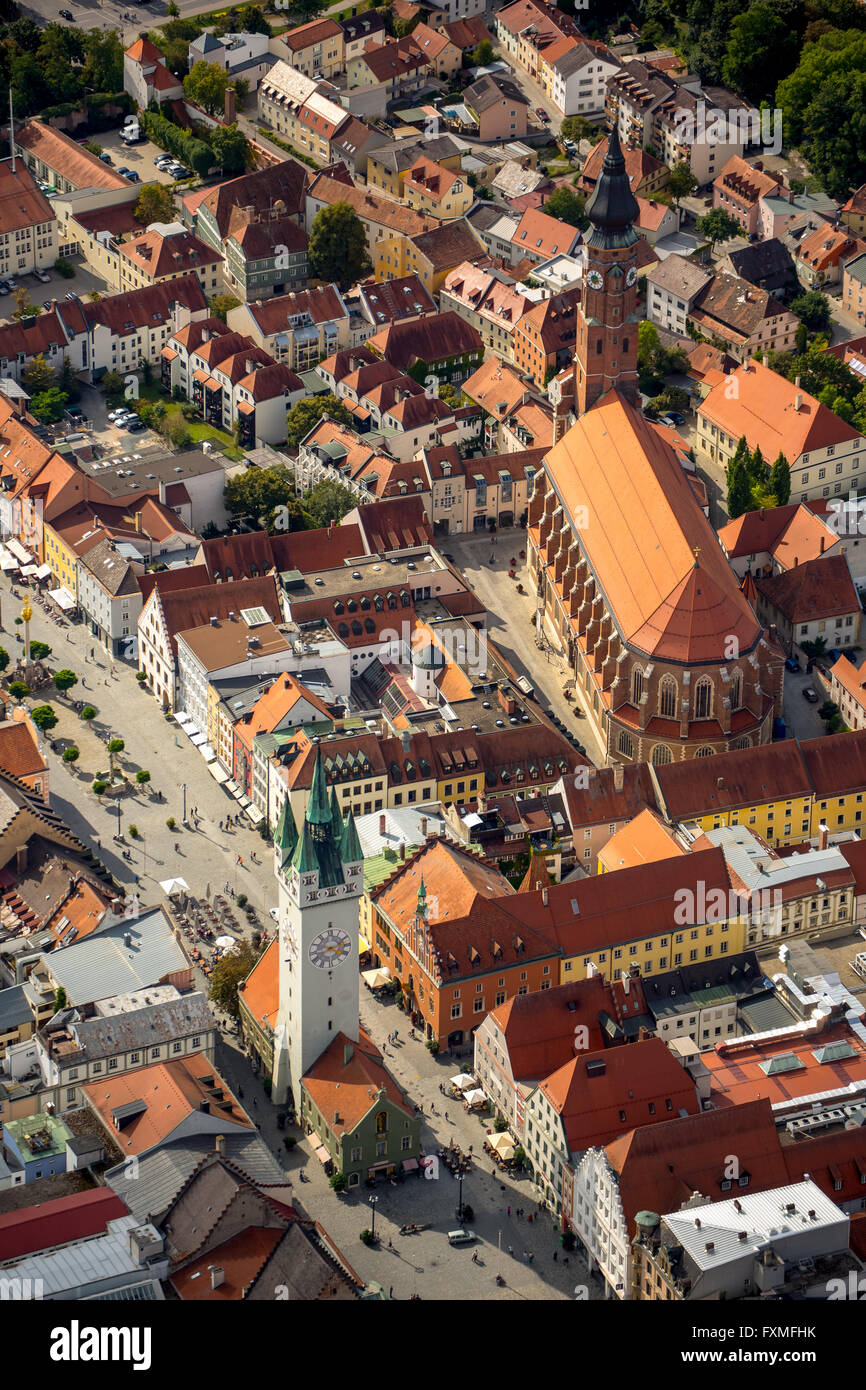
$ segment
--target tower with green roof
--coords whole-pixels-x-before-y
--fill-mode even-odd
[[[363,890],[363,855],[351,810],[344,819],[335,787],[328,788],[321,747],[317,745],[307,806],[302,824],[297,825],[287,797],[274,835],[274,863],[279,899],[279,1003],[274,1052],[273,1100],[283,1104],[292,1094],[297,1114],[301,1105],[301,1079],[340,1031],[355,1041],[359,1022],[359,900]]]

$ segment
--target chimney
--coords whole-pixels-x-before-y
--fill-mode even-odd
[[[210,1109],[210,1102],[208,1098],[202,1098],[199,1105],[199,1109],[201,1113],[209,1113]]]
[[[802,394],[798,391],[795,396],[794,408],[798,413],[802,407]]]
[[[257,364],[253,363],[252,359],[247,359],[245,364],[246,372],[248,375],[253,373]]]
[[[762,364],[765,368],[769,368],[769,357],[765,352],[762,357]]]
[[[16,872],[20,875],[24,873],[27,867],[28,859],[28,847],[25,843],[25,845],[17,847],[16,852]]]
[[[225,1279],[224,1268],[217,1266],[208,1266],[211,1279],[211,1286],[213,1291],[223,1284]]]
[[[225,122],[228,126],[236,122],[236,93],[234,87],[228,86],[225,91],[224,110]]]
[[[798,374],[795,378],[794,386],[795,384],[795,389],[799,389],[801,384],[801,379]]]
[[[387,819],[385,813],[379,815],[379,834],[384,836],[386,829]]]
[[[797,569],[799,562],[798,556],[794,555],[793,568]]]
[[[405,862],[406,850],[405,842],[401,842],[400,847],[400,860]]]
[[[428,820],[426,817],[422,817],[420,821],[420,829],[422,837],[426,839],[428,832]]]
[[[220,1156],[224,1157],[226,1152],[225,1143],[225,1135],[217,1135],[215,1139],[215,1147],[216,1151]]]
[[[622,792],[624,785],[624,766],[621,764],[613,764],[613,781],[615,791]]]
[[[136,511],[134,519],[136,532],[140,534],[142,531],[142,517],[140,509]]]
[[[542,887],[542,902],[543,906],[547,907],[549,899],[549,889],[546,887]]]
[[[829,831],[828,827],[823,821],[819,825],[819,848],[821,851],[828,849]]]

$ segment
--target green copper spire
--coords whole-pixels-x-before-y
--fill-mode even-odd
[[[319,860],[316,850],[316,844],[311,831],[309,821],[305,820],[302,833],[295,847],[290,864],[301,873],[318,871],[320,867]]]
[[[347,816],[340,843],[340,855],[343,863],[351,863],[363,860],[363,853],[358,836],[353,813],[350,808]]]
[[[327,784],[321,756],[321,747],[317,745],[310,795],[305,818],[308,824],[323,827],[329,827],[332,819],[332,810],[329,804]]]
[[[426,887],[422,876],[418,892],[416,915],[419,919],[426,920],[427,912],[427,902]]]
[[[331,786],[330,801],[332,833],[335,840],[339,843],[342,837],[344,829],[344,824],[342,815],[337,797],[335,784]]]
[[[298,833],[288,796],[284,802],[277,825],[274,838],[275,847],[280,853],[282,868],[290,861],[299,839]]]

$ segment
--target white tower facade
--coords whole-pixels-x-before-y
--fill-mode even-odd
[[[298,832],[287,797],[275,835],[275,868],[279,897],[279,1005],[275,1039],[272,1097],[277,1104],[293,1097],[296,1114],[301,1114],[301,1079],[340,1031],[357,1041],[359,1024],[359,900],[363,890],[363,857],[351,810],[345,824],[334,792],[329,801],[320,748],[317,753],[305,822]]]

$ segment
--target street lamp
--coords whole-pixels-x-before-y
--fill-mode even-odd
[[[371,1241],[375,1241],[375,1208],[379,1198],[372,1194],[369,1198],[369,1203],[371,1207]]]
[[[457,1176],[459,1185],[458,1190],[458,1205],[456,1215],[458,1224],[462,1226],[463,1220],[463,1205],[462,1192],[464,1172],[462,1161],[458,1168]]]
[[[180,787],[183,794],[183,810],[182,823],[186,826],[187,820],[186,800],[187,784],[183,783]]]
[[[115,803],[115,809],[117,816],[117,834],[119,840],[121,837],[121,807],[119,801]]]

